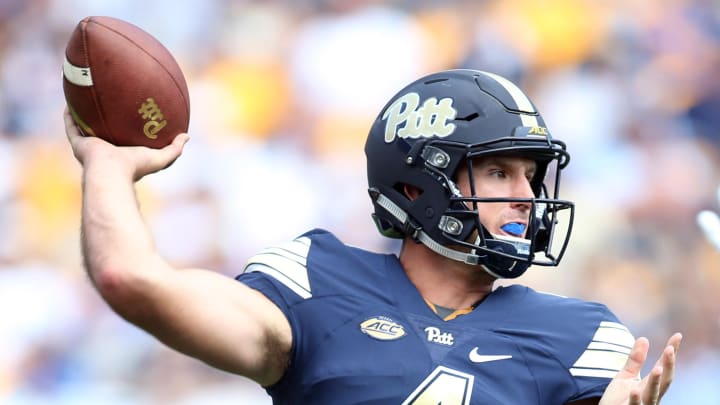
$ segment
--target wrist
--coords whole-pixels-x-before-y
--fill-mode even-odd
[[[97,156],[87,159],[83,162],[83,176],[86,180],[91,179],[98,179],[101,183],[111,184],[120,181],[134,182],[134,167],[130,164],[117,156],[117,155],[111,156]]]

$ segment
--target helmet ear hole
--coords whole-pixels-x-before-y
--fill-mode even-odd
[[[410,201],[414,201],[423,194],[423,190],[418,187],[408,184],[399,184],[396,186],[396,190],[406,197]]]

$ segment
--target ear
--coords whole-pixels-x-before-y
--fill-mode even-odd
[[[411,185],[407,184],[403,185],[403,192],[407,198],[411,201],[413,201],[421,195],[422,193],[421,189]]]

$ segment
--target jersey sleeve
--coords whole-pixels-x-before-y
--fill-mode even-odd
[[[266,388],[277,403],[294,403],[306,393],[316,393],[314,385],[316,381],[334,377],[333,364],[316,355],[320,349],[326,349],[327,337],[336,333],[362,310],[365,305],[379,299],[378,283],[369,283],[366,278],[384,270],[385,257],[345,245],[330,233],[322,230],[313,230],[293,240],[262,250],[248,260],[243,272],[236,279],[268,297],[285,315],[291,327],[292,335],[292,345],[289,364],[283,377],[274,386]],[[344,339],[340,354],[352,344]],[[359,328],[348,329],[358,332]]]
[[[601,397],[611,380],[624,366],[635,340],[631,333],[605,305],[572,299],[565,299],[559,319],[552,330],[556,331],[552,350],[571,380],[575,388],[575,393],[569,402],[588,398]]]
[[[587,346],[572,364],[569,369],[570,374],[575,377],[597,377],[611,379],[623,368],[634,342],[634,337],[624,325],[614,320],[604,320],[599,322]]]
[[[546,402],[562,404],[592,398],[600,398],[612,379],[624,366],[634,343],[634,336],[605,305],[573,298],[537,292],[529,288],[516,286],[512,290],[521,300],[516,301],[515,309],[504,325],[513,325],[508,331],[524,348],[528,366],[532,371],[538,392]]]
[[[290,321],[292,326],[291,308],[298,303],[313,296],[309,281],[307,262],[311,244],[311,239],[307,236],[302,236],[289,242],[267,248],[262,250],[248,260],[242,273],[236,277],[237,280],[261,292],[277,305]]]

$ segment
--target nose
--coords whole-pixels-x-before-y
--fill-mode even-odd
[[[510,197],[517,198],[521,198],[530,199],[534,197],[534,193],[529,180],[523,176],[524,177],[518,177],[516,181],[513,182],[512,196]],[[527,201],[522,202],[514,202],[510,205],[514,208],[523,208],[529,210],[531,206],[531,202]]]

